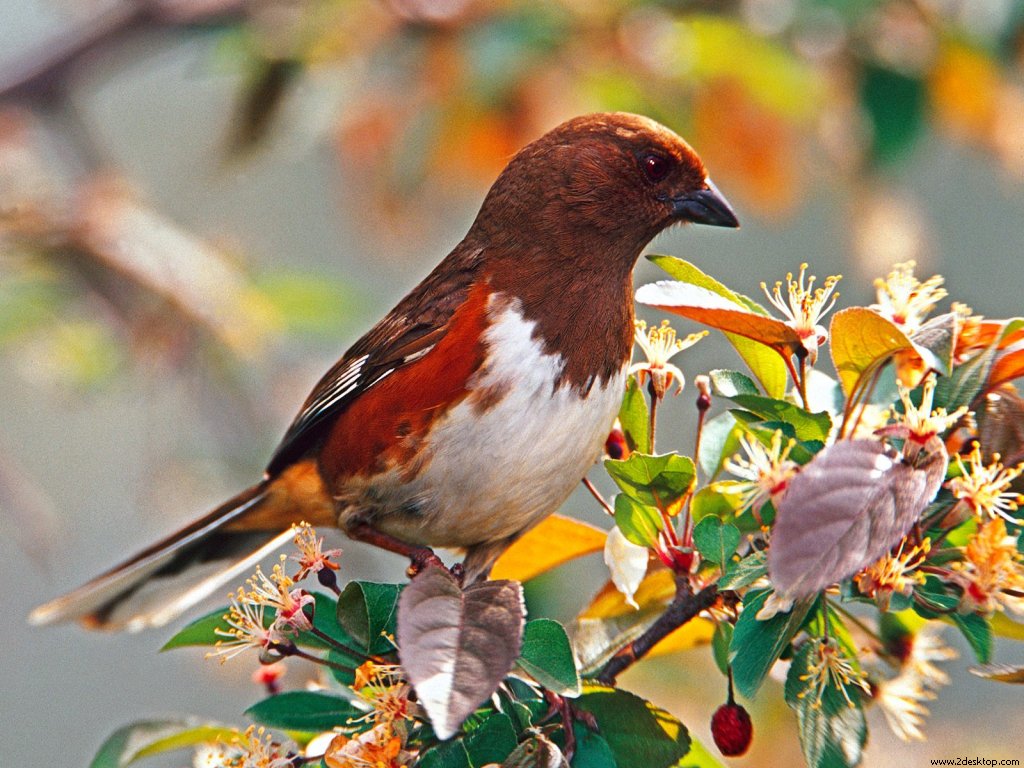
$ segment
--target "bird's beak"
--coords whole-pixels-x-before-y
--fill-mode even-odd
[[[728,202],[711,181],[707,180],[704,188],[672,200],[674,217],[680,220],[709,225],[733,228],[739,227],[739,222],[733,210]]]

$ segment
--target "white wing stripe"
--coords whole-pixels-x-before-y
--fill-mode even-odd
[[[387,370],[366,386],[366,389],[370,389],[393,372],[396,368],[392,368]]]
[[[369,356],[365,355],[351,362],[340,376],[324,389],[310,405],[310,410],[319,410],[324,402],[335,402],[339,396],[340,391],[343,396],[352,390],[357,383],[361,369]]]

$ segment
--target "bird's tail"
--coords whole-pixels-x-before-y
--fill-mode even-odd
[[[260,483],[242,492],[199,519],[75,590],[35,609],[28,618],[31,623],[40,625],[75,620],[89,628],[132,631],[163,625],[246,571],[289,539],[292,534],[286,525],[267,526],[259,524],[267,511],[260,508],[275,495],[266,483]]]

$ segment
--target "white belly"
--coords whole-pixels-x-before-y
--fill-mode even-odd
[[[525,321],[515,305],[503,305],[486,334],[489,364],[471,380],[471,395],[432,428],[424,454],[431,457],[414,479],[403,483],[393,476],[382,485],[378,476],[374,495],[392,510],[407,508],[407,513],[384,512],[373,522],[382,530],[405,540],[438,546],[461,547],[502,539],[528,528],[561,505],[598,457],[621,404],[626,370],[606,382],[598,380],[585,396],[568,384],[553,389],[564,364],[560,356],[543,353],[541,344],[532,338],[533,322]]]

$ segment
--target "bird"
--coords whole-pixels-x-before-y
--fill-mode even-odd
[[[692,223],[732,228],[740,226],[732,207],[712,182],[699,155],[673,131],[647,117],[625,113],[595,113],[567,120],[517,152],[491,186],[468,232],[436,268],[343,355],[316,384],[278,445],[261,480],[195,521],[69,593],[35,609],[28,618],[36,625],[75,620],[89,628],[131,631],[164,625],[287,542],[293,523],[339,527],[352,539],[365,541],[425,564],[435,546],[464,551],[461,576],[469,583],[485,578],[499,554],[563,503],[599,457],[623,398],[634,338],[633,268],[646,245],[672,225]]]

